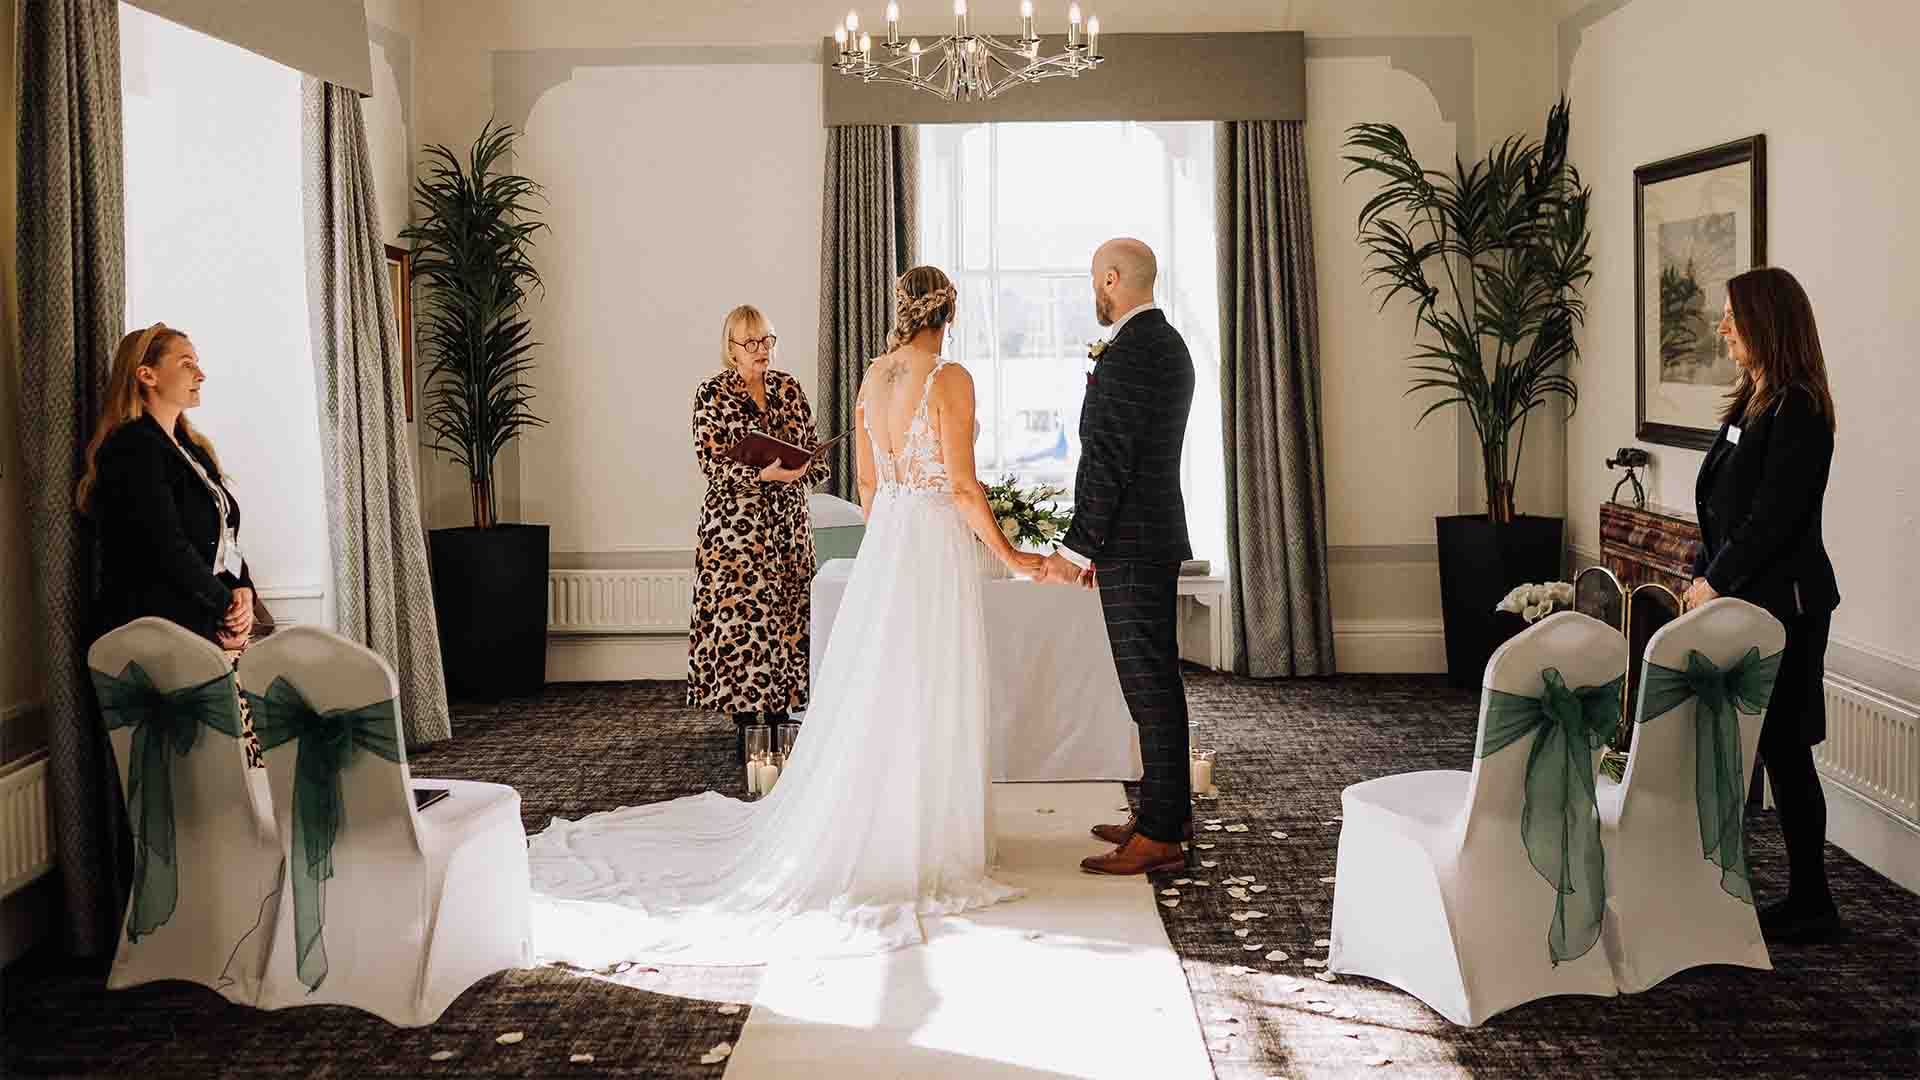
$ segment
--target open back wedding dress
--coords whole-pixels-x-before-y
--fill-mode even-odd
[[[987,721],[987,657],[975,542],[955,503],[927,402],[942,361],[929,372],[914,409],[897,438],[877,436],[863,403],[859,422],[873,449],[878,485],[868,525],[795,751],[771,795],[749,804],[714,792],[553,823],[530,841],[535,950],[541,959],[595,968],[623,960],[725,965],[876,952],[924,941],[918,916],[954,914],[1012,898],[1021,892],[989,877],[992,848]]]

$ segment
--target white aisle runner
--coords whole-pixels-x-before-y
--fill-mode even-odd
[[[925,920],[928,943],[872,957],[769,965],[726,1073],[728,1080],[869,1077],[1153,1077],[1159,1080],[1210,1079],[1210,1063],[1181,965],[1166,937],[1148,880],[1082,874],[1078,860],[1103,849],[1086,831],[1094,822],[1123,820],[1124,792],[1114,783],[995,784],[1000,866],[995,876],[1030,890],[1024,898],[965,916]]]

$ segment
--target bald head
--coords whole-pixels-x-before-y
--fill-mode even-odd
[[[1120,315],[1151,301],[1157,275],[1157,261],[1151,248],[1139,239],[1123,237],[1107,241],[1095,251],[1091,269],[1096,305],[1096,314],[1101,326],[1109,325]]]

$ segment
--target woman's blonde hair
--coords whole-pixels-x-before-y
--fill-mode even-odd
[[[947,274],[932,265],[921,265],[910,269],[897,280],[894,290],[894,326],[887,338],[888,352],[897,349],[922,329],[938,329],[947,325],[953,318],[956,308],[957,293]]]
[[[107,382],[103,407],[84,454],[85,471],[76,491],[76,503],[80,510],[86,511],[96,476],[96,457],[99,449],[109,436],[123,424],[138,420],[147,414],[145,395],[136,375],[140,367],[157,368],[170,345],[177,340],[188,340],[184,332],[157,322],[151,326],[128,333],[118,343]],[[213,462],[216,476],[222,471],[210,440],[194,429],[183,413],[178,420],[178,432],[199,446]]]
[[[724,320],[721,347],[722,368],[730,370],[736,367],[731,351],[734,333],[737,328],[744,328],[747,332],[758,331],[758,336],[763,336],[771,331],[770,321],[755,305],[743,304],[731,310]]]

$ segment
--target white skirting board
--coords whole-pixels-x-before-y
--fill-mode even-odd
[[[1336,666],[1340,673],[1440,673],[1446,670],[1444,624],[1439,620],[1348,619],[1334,621]]]

